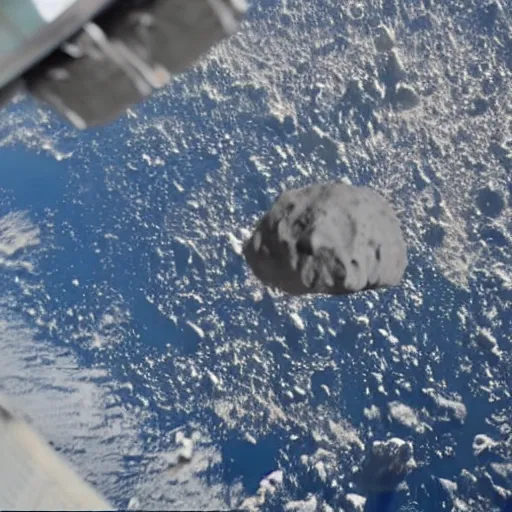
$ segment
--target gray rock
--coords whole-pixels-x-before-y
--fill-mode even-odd
[[[413,449],[412,444],[401,439],[397,438],[392,438],[387,441],[375,441],[362,466],[360,475],[361,479],[361,483],[368,492],[384,492],[394,490],[405,478],[409,472],[416,468],[416,463],[413,457]]]
[[[486,329],[479,329],[477,333],[477,342],[480,347],[485,350],[489,352],[498,356],[500,355],[500,350],[496,339],[490,331]]]
[[[512,463],[491,463],[490,467],[493,473],[493,477],[498,480],[498,484],[506,488],[512,490]]]
[[[244,255],[255,275],[265,284],[295,295],[316,293],[337,294],[347,294],[369,289],[398,285],[407,266],[407,253],[399,223],[391,207],[380,195],[366,187],[357,188],[341,183],[330,183],[286,191],[279,197],[270,210],[259,222],[252,236],[244,246]]]
[[[389,412],[389,417],[394,421],[401,424],[406,427],[412,429],[418,433],[425,433],[426,427],[424,423],[420,421],[416,412],[410,407],[398,401],[394,401],[388,404]]]
[[[316,512],[318,505],[318,501],[315,496],[311,496],[307,499],[298,501],[290,501],[284,505],[284,510],[291,512]]]
[[[454,502],[457,496],[458,491],[458,487],[456,483],[450,480],[441,478],[437,478],[437,482],[439,487],[439,494],[442,498],[443,501],[447,501],[453,505]]]
[[[383,53],[391,51],[395,45],[395,39],[393,34],[391,30],[386,26],[381,24],[375,30],[374,39],[374,43],[377,51]]]
[[[484,452],[492,450],[499,443],[488,436],[484,434],[477,434],[474,438],[472,446],[474,455],[478,456]]]
[[[398,108],[404,110],[409,110],[418,106],[420,102],[420,98],[418,94],[413,87],[406,84],[398,84],[395,95],[395,102]]]
[[[495,484],[491,476],[488,472],[483,472],[479,478],[479,490],[482,495],[490,497],[495,503],[499,504],[499,506],[503,506],[511,500],[512,500],[512,492],[500,486]]]
[[[366,503],[366,498],[354,493],[350,493],[345,496],[344,501],[345,499],[345,505],[347,512],[364,512],[365,507]]]
[[[457,480],[457,484],[459,491],[463,494],[474,498],[478,496],[478,489],[477,487],[478,481],[477,477],[466,469],[462,469],[460,474]]]
[[[467,407],[460,401],[446,398],[432,388],[426,388],[422,390],[425,395],[430,397],[439,413],[446,414],[448,418],[461,424],[464,424],[467,414]]]

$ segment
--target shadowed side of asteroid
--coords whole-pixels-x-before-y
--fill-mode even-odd
[[[283,193],[258,223],[251,237],[244,246],[244,255],[255,276],[265,284],[295,295],[318,293],[337,295],[348,294],[364,290],[396,285],[400,282],[407,264],[406,248],[398,221],[392,209],[382,197],[372,190],[364,187],[358,188],[341,183],[331,183],[290,190]]]

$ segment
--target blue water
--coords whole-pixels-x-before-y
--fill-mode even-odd
[[[74,155],[59,162],[46,152],[16,144],[0,150],[0,215],[23,209],[40,228],[43,250],[36,252],[36,276],[17,275],[44,290],[20,297],[13,309],[34,323],[27,310],[40,307],[43,321],[55,320],[58,330],[39,327],[40,342],[68,348],[83,367],[107,368],[111,381],[130,382],[135,392],[116,391],[128,414],[135,407],[145,407],[150,413],[138,435],[148,454],[170,448],[174,442],[165,433],[187,422],[201,425],[210,432],[223,460],[200,473],[205,482],[222,482],[232,508],[239,504],[229,489],[240,482],[246,495],[255,494],[261,478],[278,467],[285,469],[285,497],[302,500],[310,492],[335,507],[343,503],[342,494],[299,464],[300,454],[312,454],[319,447],[310,431],[281,425],[265,430],[266,417],[246,419],[255,431],[262,431],[255,446],[242,435],[243,428],[229,428],[213,411],[211,403],[222,394],[205,379],[195,389],[192,407],[176,407],[177,402],[190,400],[192,380],[181,386],[172,382],[179,373],[175,361],[184,357],[207,362],[206,367],[223,371],[232,391],[260,371],[250,358],[243,368],[230,364],[229,354],[215,352],[220,341],[209,335],[202,338],[184,322],[198,318],[206,331],[222,324],[222,340],[248,339],[261,350],[260,341],[266,338],[265,353],[274,366],[265,383],[284,409],[290,404],[282,383],[293,383],[293,375],[302,364],[312,371],[312,394],[304,400],[310,411],[322,406],[334,417],[344,417],[362,431],[366,443],[393,435],[414,441],[416,459],[424,464],[407,479],[412,492],[370,497],[365,510],[404,510],[439,511],[443,499],[432,476],[453,479],[463,470],[476,467],[470,444],[477,433],[495,433],[485,420],[507,400],[502,393],[493,405],[475,386],[475,375],[459,371],[460,359],[468,353],[476,366],[493,357],[468,349],[475,326],[490,327],[500,340],[512,331],[512,314],[503,308],[511,293],[488,274],[471,282],[468,292],[449,282],[418,250],[412,250],[406,277],[422,291],[423,302],[416,306],[401,287],[369,296],[375,307],[369,311],[366,295],[341,299],[318,298],[301,312],[307,328],[301,332],[283,311],[292,304],[285,297],[276,302],[267,294],[257,303],[246,293],[217,292],[228,279],[243,286],[248,273],[242,261],[213,229],[206,236],[215,257],[204,260],[167,233],[168,228],[186,240],[197,226],[208,226],[209,214],[226,229],[247,226],[272,204],[271,186],[277,190],[281,182],[305,183],[290,167],[276,164],[271,178],[263,177],[250,159],[256,148],[269,155],[274,144],[290,144],[320,166],[318,179],[333,178],[348,171],[355,184],[368,184],[373,176],[372,162],[352,173],[340,159],[333,142],[299,126],[338,124],[344,116],[353,115],[363,140],[369,136],[368,121],[380,130],[371,99],[345,94],[329,112],[320,112],[315,99],[320,92],[311,86],[311,105],[294,120],[287,116],[282,123],[267,114],[267,91],[234,84],[216,64],[177,82],[171,93],[147,102],[135,109],[140,119],[165,121],[176,116],[190,123],[186,146],[178,137],[179,153],[168,153],[168,142],[156,128],[149,128],[139,142],[127,118],[107,128],[57,140],[57,147],[72,150]],[[420,390],[444,381],[450,393],[458,393],[469,410],[465,424],[436,423],[434,431],[420,435],[385,418],[370,425],[362,410],[374,404],[385,410],[391,398],[378,393],[369,373],[378,369],[382,358],[386,360],[383,385],[393,391],[400,374],[413,385],[410,391],[401,388],[399,400],[418,409],[432,410],[432,404]],[[122,343],[99,350],[92,347],[86,335],[70,336],[85,331],[114,304],[130,312],[122,327]],[[392,359],[388,341],[377,331],[382,327],[406,343],[413,343],[428,360],[430,375],[420,354],[419,369]],[[217,104],[205,96],[198,105],[186,95],[187,87],[201,80],[219,84],[234,101],[220,113]],[[94,482],[116,506],[127,507],[130,483],[142,477],[142,471],[118,476],[116,485]],[[509,263],[510,243],[498,232],[487,226],[478,233],[490,244],[493,259]],[[493,29],[493,10],[472,18],[454,6],[453,17],[463,27],[474,22],[482,33]],[[476,202],[491,219],[502,214],[506,202],[483,189]],[[194,297],[174,293],[174,277],[158,283],[156,273],[190,277],[190,283],[181,288],[205,298],[203,309]],[[211,193],[196,212],[187,202],[189,191],[202,190],[212,178]],[[511,385],[510,357],[493,363],[498,381],[505,387]],[[408,32],[431,30],[429,16],[410,19],[401,13]],[[383,2],[382,20],[395,20],[402,7],[390,0]],[[444,234],[435,225],[424,238],[429,247],[441,246]],[[482,304],[495,298],[500,323],[491,324]],[[207,148],[217,146],[221,135],[230,134],[236,143],[214,154]],[[344,51],[348,44],[342,34],[321,52]],[[1,277],[5,292],[19,293],[12,272]],[[165,154],[165,166],[153,167],[141,160],[142,151],[152,158]],[[454,446],[455,457],[435,458],[434,446]],[[395,303],[405,305],[406,319],[402,323],[388,313]],[[456,311],[464,305],[471,316],[469,329],[457,321]],[[252,101],[252,112],[237,112],[237,94]],[[276,1],[261,2],[250,13],[254,20]],[[228,176],[219,171],[223,150],[231,157]],[[10,109],[22,115],[35,106],[27,100]],[[354,316],[366,314],[371,318],[371,331],[358,324]],[[342,473],[354,462],[351,455],[339,454]],[[425,185],[412,168],[412,189],[420,191]],[[172,262],[155,256],[156,245],[173,255]],[[282,510],[280,496],[268,500],[268,510]],[[381,20],[371,14],[365,20],[367,32]],[[163,313],[146,299],[149,294],[166,306]],[[324,310],[331,320],[318,320],[313,311]],[[221,204],[234,204],[234,213],[223,212]],[[66,314],[69,308],[83,313],[83,319]],[[329,398],[320,393],[322,383],[332,391]],[[58,120],[51,119],[56,131],[65,130]],[[178,192],[172,181],[177,180],[187,193]],[[276,32],[287,31],[285,16]],[[383,75],[382,80],[389,85],[395,78]],[[326,3],[335,18],[337,6]],[[326,329],[322,334],[315,325],[320,322]],[[134,163],[137,169],[128,172],[127,164]],[[328,361],[336,362],[336,371],[329,367]],[[404,147],[417,142],[404,139]],[[286,349],[277,339],[286,339]],[[299,436],[290,444],[290,434]]]

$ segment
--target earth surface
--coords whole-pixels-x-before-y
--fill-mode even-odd
[[[49,441],[116,507],[175,510],[248,508],[262,510],[504,511],[512,508],[512,236],[512,50],[511,1],[371,0],[351,1],[253,0],[247,21],[240,32],[146,103],[130,110],[118,122],[96,131],[77,132],[30,99],[18,98],[0,117],[0,382]],[[390,201],[401,220],[409,250],[409,264],[401,286],[343,297],[294,298],[265,289],[254,279],[241,256],[242,242],[282,189],[334,180],[371,186]],[[368,492],[359,471],[373,442],[396,437],[412,443],[415,466],[393,493]]]

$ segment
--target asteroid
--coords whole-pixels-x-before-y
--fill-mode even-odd
[[[366,187],[355,187],[342,183],[314,184],[312,186],[284,191],[258,223],[250,239],[245,243],[243,252],[248,264],[257,278],[266,285],[294,295],[322,293],[336,295],[349,294],[364,290],[399,285],[407,265],[407,251],[398,220],[390,205],[377,193]]]
[[[375,441],[372,446],[371,450],[364,461],[359,475],[361,483],[366,490],[370,492],[386,492],[393,491],[405,479],[409,472],[416,468],[416,463],[413,457],[413,449],[412,444],[399,438],[392,438],[387,441]]]

